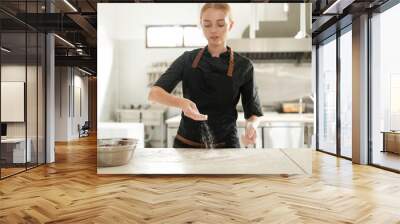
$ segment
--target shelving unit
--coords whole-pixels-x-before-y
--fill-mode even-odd
[[[172,64],[169,62],[154,62],[150,67],[148,73],[147,71],[148,79],[148,87],[152,87],[156,82],[165,72],[169,67]],[[177,86],[175,88],[171,93],[172,94],[179,97],[183,97],[182,86],[182,82],[179,82]]]

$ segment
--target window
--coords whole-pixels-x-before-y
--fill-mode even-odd
[[[398,42],[400,38],[400,33],[393,27],[397,27],[400,20],[400,3],[383,12],[375,15],[371,18],[371,41],[372,39],[371,48],[371,97],[370,101],[371,107],[371,113],[370,117],[371,123],[372,152],[371,154],[372,164],[396,170],[400,170],[400,150],[398,150],[400,146],[400,102],[400,65],[398,61],[398,53],[400,49]]]
[[[326,43],[320,45],[318,49],[318,82],[318,115],[319,119],[318,126],[318,149],[328,152],[332,153],[336,153],[336,83],[336,38],[335,36],[329,39]]]
[[[390,130],[400,130],[400,99],[399,101],[400,93],[400,73],[396,74],[391,74],[390,79]]]
[[[177,47],[199,47],[206,46],[207,42],[200,28],[194,25],[156,25],[154,26],[147,26],[146,31],[146,46],[149,48]]]
[[[45,49],[46,41],[45,34],[39,31],[29,27],[14,24],[19,24],[12,18],[0,11],[0,17],[10,22],[3,25],[0,31],[0,45],[1,49],[0,66],[0,86],[1,98],[10,100],[1,100],[0,109],[0,114],[8,116],[2,116],[0,121],[2,128],[2,141],[0,145],[0,179],[10,176],[45,163],[46,154],[45,147],[45,66],[46,54]],[[44,1],[29,2],[21,2],[17,5],[21,8],[21,16],[25,13],[36,13],[42,10],[40,6],[44,4]],[[16,109],[11,110],[11,106]],[[14,102],[9,99],[15,99]]]
[[[189,47],[201,47],[207,45],[207,41],[203,34],[201,29],[199,27],[195,26],[185,26],[184,29],[184,46]]]
[[[352,157],[352,38],[351,25],[350,30],[344,33],[340,37],[340,119],[341,123],[340,128],[340,145],[341,143],[340,151],[342,156],[350,158]]]
[[[148,27],[147,30],[147,47],[179,47],[183,45],[183,31],[182,27],[178,26],[161,26],[159,27]]]

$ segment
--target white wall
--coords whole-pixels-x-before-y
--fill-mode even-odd
[[[119,97],[118,106],[133,104],[147,104],[148,86],[148,78],[147,73],[152,63],[162,61],[170,62],[174,60],[185,51],[191,49],[185,48],[157,49],[146,49],[142,40],[117,40],[116,42],[117,49],[117,53],[120,57],[117,63],[119,70],[117,83],[118,87],[118,95]]]
[[[70,82],[68,74],[68,67],[56,67],[55,70],[55,141],[68,141],[68,123],[69,110],[68,112],[69,104],[68,87]]]
[[[72,138],[78,138],[79,136],[78,127],[78,123],[81,127],[85,122],[86,121],[88,121],[88,77],[86,76],[82,76],[83,73],[77,73],[76,74],[77,70],[75,70],[74,81],[73,85],[75,90],[73,98],[75,100],[73,109],[76,112],[72,114],[73,116],[71,120],[71,128],[72,126],[71,132]],[[80,99],[78,98],[78,94],[77,90],[80,89]],[[81,114],[78,107],[81,107]],[[81,101],[79,106],[79,100]]]
[[[260,100],[263,105],[270,105],[285,101],[291,101],[296,100],[302,97],[310,96],[312,94],[311,69],[310,63],[304,63],[298,64],[291,62],[266,62],[264,63],[254,63],[254,74]]]
[[[199,20],[199,14],[202,4],[195,4],[191,3],[181,4],[110,4],[98,4],[98,44],[99,48],[98,65],[98,116],[100,121],[110,121],[115,119],[113,111],[123,105],[129,106],[131,104],[147,104],[147,99],[148,89],[147,85],[148,79],[146,74],[152,62],[165,61],[171,62],[185,51],[193,49],[187,48],[155,49],[149,49],[145,47],[145,31],[146,25],[175,24],[198,24]],[[242,33],[248,25],[250,20],[249,14],[250,8],[250,4],[231,4],[233,14],[235,21],[235,25],[231,33],[231,38],[238,38],[242,36]]]
[[[31,66],[27,66],[27,67],[19,65],[2,65],[1,68],[1,81],[18,81],[27,83],[26,82],[26,69],[28,72],[27,74],[33,74],[33,70],[34,71],[36,75],[36,68],[35,68]],[[25,132],[26,122],[8,122],[7,125],[7,136],[10,137],[25,137]],[[2,110],[6,110],[8,108],[1,108]],[[29,94],[32,95],[34,94]]]
[[[117,80],[119,79],[118,66],[117,64],[118,60],[118,54],[116,53],[115,44],[110,36],[114,32],[113,30],[114,26],[113,25],[115,21],[106,17],[97,16],[100,23],[98,25],[98,45],[97,68],[98,72],[97,87],[97,97],[98,101],[97,106],[97,117],[99,122],[105,122],[113,120],[113,112],[117,106],[118,99],[117,98]],[[104,7],[98,7],[98,14],[100,15],[104,13]]]
[[[67,141],[78,138],[78,124],[83,125],[88,119],[88,78],[84,76],[79,70],[68,67],[56,67],[55,100],[55,141]],[[80,104],[79,103],[74,95],[78,93],[74,91],[77,87],[81,89],[81,101],[82,117],[74,103]]]
[[[190,3],[158,4],[149,3],[133,4],[121,4],[99,3],[98,8],[98,102],[98,116],[100,122],[113,121],[115,117],[114,111],[123,106],[142,104],[147,104],[148,82],[147,72],[152,63],[164,61],[171,62],[185,51],[192,48],[145,48],[146,25],[177,24],[198,24],[201,4]],[[261,89],[264,86],[276,86],[285,82],[289,84],[291,92],[286,93],[285,100],[291,100],[299,96],[311,95],[311,64],[293,64],[271,63],[264,67],[260,66],[256,72],[256,79],[259,83],[261,100],[267,102],[277,101],[273,98],[282,90],[278,88],[267,88]],[[251,12],[251,3],[230,3],[235,24],[230,34],[230,38],[240,38],[252,19]],[[264,11],[261,4],[257,4],[260,20],[285,20],[288,16],[282,12],[282,4],[264,4]],[[275,13],[272,19],[271,12]]]
[[[1,81],[4,82],[10,81],[13,82],[15,81],[20,82],[24,82],[26,85],[26,81],[25,77],[26,73],[26,68],[28,71],[28,75],[29,73],[30,75],[34,68],[30,66],[27,67],[19,65],[2,65],[1,70]],[[8,124],[7,131],[9,136],[20,137],[24,137],[25,135],[25,122],[9,122]],[[6,108],[1,108],[2,111],[8,109]],[[24,112],[24,106],[21,111]],[[6,97],[8,96],[2,96],[2,98]]]
[[[167,4],[145,3],[130,4],[116,3],[117,4],[107,3],[102,4],[98,3],[98,26],[109,35],[110,39],[140,39],[144,40],[145,34],[145,25],[160,25],[164,24],[168,25],[175,24],[189,24],[198,25],[199,21],[200,9],[203,4],[189,3],[171,3]],[[235,23],[234,27],[230,33],[230,38],[240,38],[243,32],[250,22],[252,18],[250,16],[250,4],[244,3],[231,3],[232,13]],[[257,4],[258,8],[263,8],[258,4]],[[99,35],[99,41],[102,36]],[[273,5],[269,4],[269,8]]]
[[[42,68],[40,67],[28,65],[28,66],[16,64],[5,64],[1,66],[1,81],[11,81],[24,82],[26,86],[26,107],[19,108],[22,113],[26,112],[26,120],[22,122],[7,122],[7,137],[18,137],[18,138],[27,136],[30,140],[31,146],[30,144],[33,161],[36,161],[37,152],[39,155],[39,162],[44,163],[44,149],[45,151],[44,142],[44,125],[45,125],[43,109],[44,109],[44,91],[43,82],[44,74],[42,74]],[[2,107],[1,110],[13,110],[10,108]],[[52,153],[50,149],[48,153]],[[7,96],[2,95],[2,98]],[[14,111],[7,111],[12,113]]]
[[[99,121],[110,121],[115,119],[113,111],[123,105],[138,104],[143,104],[147,103],[147,77],[146,73],[151,61],[172,60],[185,51],[185,49],[145,49],[145,24],[159,24],[164,22],[166,24],[175,24],[190,23],[187,18],[192,18],[197,9],[194,4],[189,5],[185,3],[186,9],[190,8],[190,10],[181,10],[185,14],[175,15],[168,15],[168,11],[174,4],[164,5],[168,8],[162,7],[158,4],[156,9],[149,4],[99,4],[98,7],[98,44],[99,48],[98,67],[98,113]],[[168,18],[167,20],[159,20],[163,17]],[[157,11],[148,12],[150,8]],[[115,10],[120,13],[114,14]],[[155,14],[159,15],[154,18]]]

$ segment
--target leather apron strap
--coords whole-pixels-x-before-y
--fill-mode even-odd
[[[205,148],[206,146],[205,144],[189,140],[178,134],[176,134],[176,139],[177,139],[183,143],[187,145],[193,146],[196,147]],[[226,144],[223,142],[221,143],[219,143],[213,144],[213,147],[218,147],[223,146]]]
[[[228,67],[227,74],[229,77],[232,77],[234,68],[234,54],[232,49],[230,47],[230,56],[229,63]],[[192,64],[192,68],[197,68],[199,62],[201,58],[204,53],[205,49],[205,47],[201,49],[196,56]]]

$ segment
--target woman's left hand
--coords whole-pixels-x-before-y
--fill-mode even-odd
[[[245,130],[245,134],[242,139],[244,145],[246,146],[257,143],[256,142],[257,134],[256,132],[256,129],[252,124],[248,124]]]

